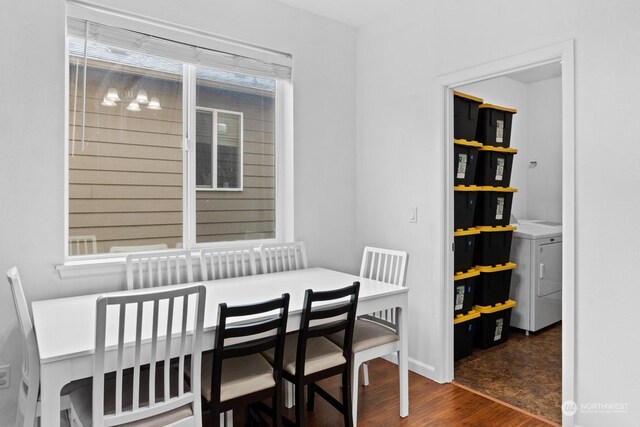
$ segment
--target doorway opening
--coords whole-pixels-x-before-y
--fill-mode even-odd
[[[555,399],[542,405],[534,396],[528,400],[543,406],[542,410],[523,409],[564,425],[573,425],[573,418],[561,415],[561,402],[573,400],[574,392],[575,269],[574,216],[575,172],[573,42],[566,42],[447,75],[441,78],[443,101],[443,134],[445,170],[445,269],[446,275],[443,306],[444,341],[443,360],[445,381],[452,380],[518,407],[525,406],[517,389],[523,385],[520,368],[504,359],[525,360],[527,368],[549,370],[549,378],[556,378],[543,386],[533,387],[531,391],[547,387]],[[521,329],[513,329],[510,340],[484,350],[474,350],[470,358],[454,362],[454,333],[451,304],[455,299],[454,270],[454,171],[453,90],[483,99],[487,103],[518,109],[513,121],[511,146],[519,150],[513,162],[511,186],[520,190],[514,194],[511,223],[521,230],[513,232],[512,257],[516,257],[521,265],[512,274],[510,299],[521,305],[512,309],[512,325]],[[546,353],[556,357],[535,357],[531,353],[536,347],[547,348]],[[491,373],[492,367],[505,370],[505,366],[519,371]],[[533,285],[524,279],[543,277]],[[530,249],[529,262],[525,261],[526,247]],[[535,316],[535,323],[523,323],[528,321]],[[540,257],[546,257],[540,268]]]

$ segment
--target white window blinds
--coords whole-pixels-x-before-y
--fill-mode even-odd
[[[262,77],[291,80],[291,56],[286,54],[207,36],[210,45],[215,45],[215,49],[211,47],[204,47],[188,42],[170,40],[166,38],[94,22],[90,20],[74,17],[68,17],[68,34],[82,39],[86,36],[87,40],[118,47],[140,53],[175,60],[189,64],[205,66]],[[183,39],[205,39],[197,34],[190,34],[184,30],[180,30]]]

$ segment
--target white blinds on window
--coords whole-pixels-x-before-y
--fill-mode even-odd
[[[200,65],[263,77],[282,79],[291,80],[291,59],[290,55],[273,52],[261,52],[257,56],[261,56],[267,60],[212,49],[175,41],[138,32],[98,23],[83,19],[68,17],[68,34],[82,39],[86,35],[89,40],[137,52],[166,58],[190,64]],[[251,51],[254,47],[247,46],[240,50]]]

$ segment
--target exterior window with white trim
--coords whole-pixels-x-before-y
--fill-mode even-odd
[[[125,25],[112,27],[87,20],[70,17],[68,21],[68,48],[69,128],[67,146],[68,217],[67,256],[86,257],[182,247],[192,249],[219,242],[251,241],[257,243],[281,238],[283,226],[277,221],[279,206],[292,205],[281,201],[275,178],[282,172],[276,158],[276,109],[278,105],[278,83],[290,79],[290,67],[170,41],[164,34],[159,38],[125,29]],[[74,244],[80,237],[91,242],[80,251]]]
[[[199,190],[241,191],[243,178],[243,113],[201,108],[197,108],[196,119],[196,185]]]

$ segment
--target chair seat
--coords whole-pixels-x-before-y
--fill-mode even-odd
[[[324,337],[316,337],[307,340],[305,367],[304,375],[307,375],[327,369],[332,367],[341,365],[346,363],[342,349]],[[286,336],[283,360],[283,370],[292,375],[296,375],[296,359],[298,334],[291,334]],[[274,359],[274,351],[270,350],[262,354],[271,364]]]
[[[221,396],[220,401],[222,402],[258,391],[270,388],[275,386],[275,381],[273,377],[273,368],[262,355],[256,354],[223,360],[223,365],[221,381]],[[202,394],[207,401],[211,401],[212,395],[211,388],[213,361],[213,353],[209,352],[202,355],[202,374],[201,378]],[[191,370],[188,363],[186,371]]]
[[[71,392],[69,396],[75,411],[83,427],[92,426],[92,380]],[[125,426],[149,427],[169,424],[194,415],[191,405],[185,405],[171,411],[130,423]],[[116,381],[114,376],[109,375],[105,381],[104,393],[105,399],[105,414],[115,413],[115,397]],[[132,406],[133,374],[128,372],[123,377],[123,410],[129,410]],[[148,383],[149,369],[141,369],[140,378],[140,407],[148,405]],[[163,371],[159,368],[156,372],[156,401],[163,401]],[[170,395],[175,397],[178,393],[177,383],[178,372],[171,368],[171,389]],[[188,384],[185,383],[185,390],[189,389]]]
[[[355,323],[352,346],[353,353],[357,353],[372,348],[384,345],[399,340],[399,336],[389,329],[374,322],[360,319],[357,319]],[[329,337],[330,340],[337,344],[342,344],[344,341],[344,333],[340,332]]]

